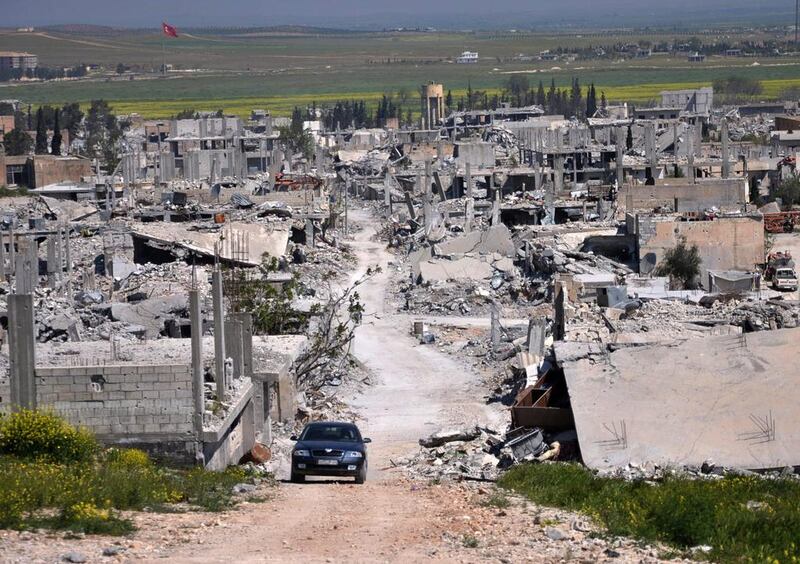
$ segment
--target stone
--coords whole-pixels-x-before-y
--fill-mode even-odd
[[[555,541],[559,541],[567,539],[567,535],[560,530],[554,527],[548,527],[545,531],[545,535],[550,539]]]
[[[252,484],[241,483],[233,486],[232,490],[234,494],[239,494],[250,493],[256,490],[258,488]]]
[[[103,548],[102,555],[107,557],[114,556],[118,555],[125,551],[125,548],[121,546],[111,546]]]
[[[62,561],[77,564],[83,563],[87,562],[87,557],[81,553],[75,552],[68,552],[62,556]]]

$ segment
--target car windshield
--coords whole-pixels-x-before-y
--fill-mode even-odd
[[[790,270],[778,270],[776,274],[777,278],[783,279],[787,279],[794,278],[794,272]]]
[[[338,425],[333,424],[329,425],[313,425],[306,428],[300,440],[311,441],[357,442],[361,441],[357,430],[353,426],[347,425]]]

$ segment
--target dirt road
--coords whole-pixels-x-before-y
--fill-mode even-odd
[[[443,427],[471,424],[499,424],[504,414],[483,402],[478,377],[432,346],[419,344],[409,334],[410,327],[406,322],[398,323],[393,312],[384,306],[387,285],[391,279],[386,265],[391,258],[382,242],[372,241],[376,225],[365,212],[356,212],[353,219],[365,226],[352,244],[360,266],[352,276],[353,281],[361,277],[368,267],[381,266],[382,272],[370,279],[358,290],[365,308],[364,322],[357,332],[354,354],[373,373],[373,383],[362,394],[350,399],[350,403],[363,418],[360,424],[363,434],[373,439],[369,452],[369,477],[366,486],[326,482],[299,485],[281,483],[278,503],[251,506],[251,512],[233,517],[239,526],[228,527],[217,539],[209,539],[201,555],[182,552],[170,557],[185,560],[224,559],[233,546],[260,546],[265,551],[254,555],[256,560],[272,555],[281,561],[324,561],[328,558],[406,561],[429,557],[441,541],[441,527],[434,525],[441,517],[441,503],[425,488],[415,487],[397,472],[390,470],[391,458],[406,455],[418,448],[417,440]]]
[[[586,561],[615,560],[653,561],[656,552],[617,542],[609,554],[609,541],[589,538],[583,525],[575,526],[575,516],[553,510],[544,510],[517,499],[509,507],[488,504],[493,487],[470,484],[442,484],[414,481],[391,467],[391,458],[415,452],[418,439],[442,427],[479,423],[500,427],[508,415],[484,404],[479,376],[431,345],[419,345],[409,334],[409,320],[384,307],[384,296],[391,279],[385,268],[391,257],[382,243],[371,241],[375,225],[364,212],[354,215],[365,227],[353,244],[360,264],[352,279],[358,279],[369,266],[383,266],[384,271],[367,282],[359,291],[367,312],[358,333],[354,353],[372,372],[373,384],[349,400],[363,419],[358,425],[374,440],[369,450],[370,468],[367,484],[358,486],[351,482],[313,481],[300,485],[284,482],[262,493],[270,498],[262,503],[246,503],[226,514],[136,514],[137,535],[120,543],[126,548],[117,559],[156,562],[323,562],[554,562],[577,557]],[[98,556],[112,541],[97,537],[67,540],[0,532],[0,561],[54,561],[70,549],[88,556],[88,561],[110,561]],[[548,534],[555,525],[561,532],[556,539]]]

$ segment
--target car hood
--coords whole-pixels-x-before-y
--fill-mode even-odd
[[[327,448],[335,450],[354,451],[365,452],[364,443],[354,442],[317,441],[298,441],[296,444],[295,449],[306,449],[310,450],[325,449]]]

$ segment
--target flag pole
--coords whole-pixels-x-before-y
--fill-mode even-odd
[[[162,29],[161,39],[162,51],[163,64],[162,62],[162,73],[166,78],[166,71],[167,73],[166,64],[166,54],[165,49],[164,34]]]

